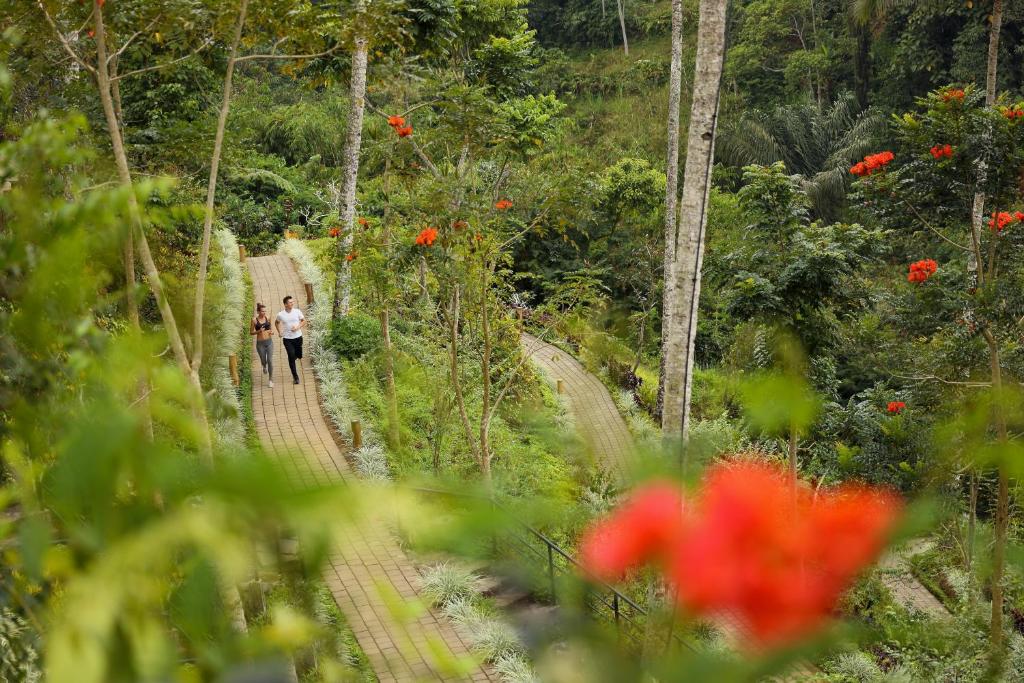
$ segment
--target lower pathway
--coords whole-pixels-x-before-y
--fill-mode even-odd
[[[468,643],[448,622],[431,610],[417,609],[418,572],[382,523],[366,520],[350,531],[324,570],[324,579],[380,681],[462,680],[483,681],[496,680],[495,676],[482,666],[474,666],[468,674],[460,676],[440,668],[438,662],[472,659]],[[282,459],[293,485],[322,485],[354,477],[322,414],[317,394],[316,383],[309,356],[301,360],[301,384],[293,385],[280,338],[275,335],[273,364],[275,387],[270,389],[254,349],[252,367],[252,398],[256,428],[264,449]],[[281,255],[247,258],[252,277],[256,301],[264,303],[273,316],[285,294],[298,297],[304,287],[290,259]],[[396,618],[396,611],[420,615],[412,618]]]
[[[913,575],[909,560],[915,555],[925,552],[931,547],[929,543],[918,541],[909,543],[905,551],[891,550],[881,559],[880,566],[882,570],[881,581],[889,590],[895,600],[909,610],[917,611],[934,618],[950,618],[950,613],[940,600],[934,595]]]
[[[580,434],[590,449],[596,461],[613,474],[621,477],[628,469],[633,455],[634,445],[630,432],[607,388],[598,378],[586,370],[578,360],[558,347],[523,332],[522,341],[524,349],[534,362],[552,381],[561,380]]]

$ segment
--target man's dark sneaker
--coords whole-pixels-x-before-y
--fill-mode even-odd
[[[300,382],[298,378],[294,378],[294,384],[297,385],[300,383]]]

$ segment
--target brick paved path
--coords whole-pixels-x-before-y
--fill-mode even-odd
[[[913,575],[908,559],[928,549],[928,544],[918,541],[909,543],[905,553],[895,549],[891,550],[884,556],[879,565],[883,571],[880,577],[883,583],[890,591],[896,601],[912,611],[919,611],[930,617],[943,619],[951,616],[944,604],[937,598]]]
[[[434,612],[417,608],[418,572],[381,521],[367,520],[351,531],[324,569],[324,578],[380,681],[461,680],[483,681],[498,680],[482,666],[472,666],[470,673],[461,676],[440,670],[437,662],[473,659],[467,643],[448,622]],[[301,385],[293,385],[281,339],[275,335],[273,364],[275,387],[270,389],[252,344],[252,401],[257,431],[265,449],[280,458],[295,485],[321,485],[355,477],[333,438],[319,406],[314,375],[308,355],[301,361]],[[281,255],[247,258],[254,286],[255,300],[264,303],[273,319],[285,294],[304,302],[302,284],[290,259]],[[421,615],[413,619],[399,619],[394,616],[396,602],[398,611]]]
[[[525,333],[521,336],[523,347],[537,365],[553,382],[559,379],[563,380],[564,392],[568,399],[580,434],[590,448],[596,461],[606,467],[611,473],[622,476],[630,466],[634,447],[632,437],[607,388],[597,377],[587,371],[574,357],[555,346]]]

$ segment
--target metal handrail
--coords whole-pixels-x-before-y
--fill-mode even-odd
[[[588,575],[583,565],[566,550],[493,498],[477,494],[422,487],[409,487],[412,491],[434,495],[474,499],[486,502],[507,516],[513,521],[543,543],[546,548],[548,576],[550,583],[552,599],[557,601],[555,574],[555,555],[560,556],[582,575]],[[597,587],[610,592],[610,602],[599,594],[591,594],[587,597],[592,597],[610,611],[617,630],[621,631],[621,624],[623,620],[637,628],[643,626],[639,620],[631,617],[623,611],[624,607],[634,612],[635,616],[648,617],[647,611],[630,598],[611,585],[588,576],[588,580]],[[695,646],[677,633],[671,633],[670,640],[695,652]],[[518,539],[526,548],[543,559],[545,553],[535,549],[526,541]]]

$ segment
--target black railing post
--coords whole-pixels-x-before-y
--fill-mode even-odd
[[[618,631],[619,625],[619,604],[618,593],[617,591],[613,593],[613,608],[615,625]]]
[[[556,600],[555,578],[554,573],[553,548],[551,544],[547,543],[549,571],[549,577],[551,590],[552,600],[554,603]]]

